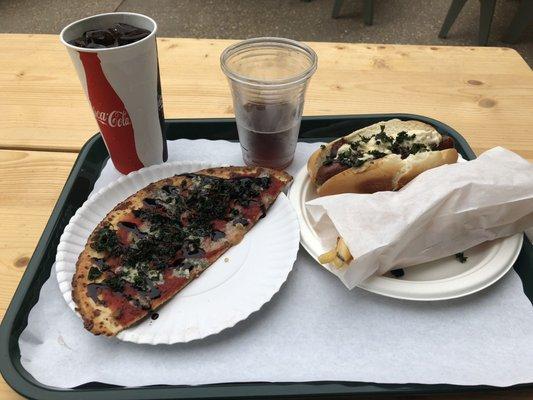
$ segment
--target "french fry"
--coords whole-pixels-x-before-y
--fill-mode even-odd
[[[337,268],[342,268],[345,264],[340,258],[336,257],[333,261],[333,265]]]
[[[319,256],[318,261],[322,264],[327,264],[333,262],[337,254],[336,250],[335,248]]]
[[[342,238],[340,238],[337,243],[337,251],[338,257],[346,263],[348,263],[352,260],[352,256],[347,246]]]
[[[327,264],[331,263],[337,268],[341,268],[347,265],[353,258],[346,244],[343,239],[339,237],[336,244],[335,248],[319,256],[318,261],[322,264]]]

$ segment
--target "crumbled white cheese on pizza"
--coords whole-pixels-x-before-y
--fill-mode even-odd
[[[128,267],[124,266],[122,270],[122,279],[128,282],[133,284],[135,280],[139,275],[139,272],[137,268],[132,267]]]

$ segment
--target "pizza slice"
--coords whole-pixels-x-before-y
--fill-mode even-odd
[[[197,277],[232,246],[236,245],[258,220],[265,216],[267,210],[284,188],[292,181],[292,177],[284,172],[258,167],[223,167],[202,170],[195,173],[179,175],[155,182],[140,190],[116,206],[92,232],[84,249],[77,262],[72,284],[72,297],[83,320],[85,328],[94,334],[112,336],[142,319],[170,299]]]

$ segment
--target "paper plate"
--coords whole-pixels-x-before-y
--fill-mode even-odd
[[[147,319],[119,333],[116,338],[125,341],[150,344],[171,344],[199,339],[219,332],[234,325],[259,309],[272,298],[287,278],[295,261],[299,245],[299,231],[297,215],[283,192],[271,207],[266,217],[258,222],[245,236],[241,243],[226,252],[198,278],[158,310],[158,320]],[[175,162],[145,168],[123,177],[92,195],[74,215],[61,237],[56,258],[56,271],[60,289],[69,307],[75,311],[75,305],[71,297],[71,282],[77,259],[93,229],[116,204],[150,183],[173,175],[218,166],[210,163],[186,162]]]
[[[468,259],[466,263],[460,263],[452,256],[426,263],[404,268],[405,274],[402,278],[397,278],[385,276],[372,276],[357,286],[363,289],[382,295],[390,297],[408,300],[429,301],[452,299],[468,295],[484,289],[497,281],[511,268],[519,254],[522,245],[523,235],[518,234],[513,236],[484,243],[474,247],[464,252]],[[331,249],[323,247],[316,232],[312,227],[311,220],[304,203],[317,197],[313,186],[304,167],[296,176],[289,193],[289,198],[298,215],[300,223],[302,245],[315,260],[322,254]],[[329,265],[324,267],[330,269]]]

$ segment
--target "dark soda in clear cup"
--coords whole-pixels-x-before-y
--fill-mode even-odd
[[[277,38],[258,38],[243,41],[227,48],[221,55],[221,66],[229,81],[232,94],[238,132],[244,160],[247,165],[256,165],[282,169],[287,167],[292,161],[296,147],[307,85],[317,66],[317,57],[313,50],[301,43],[287,39]]]

